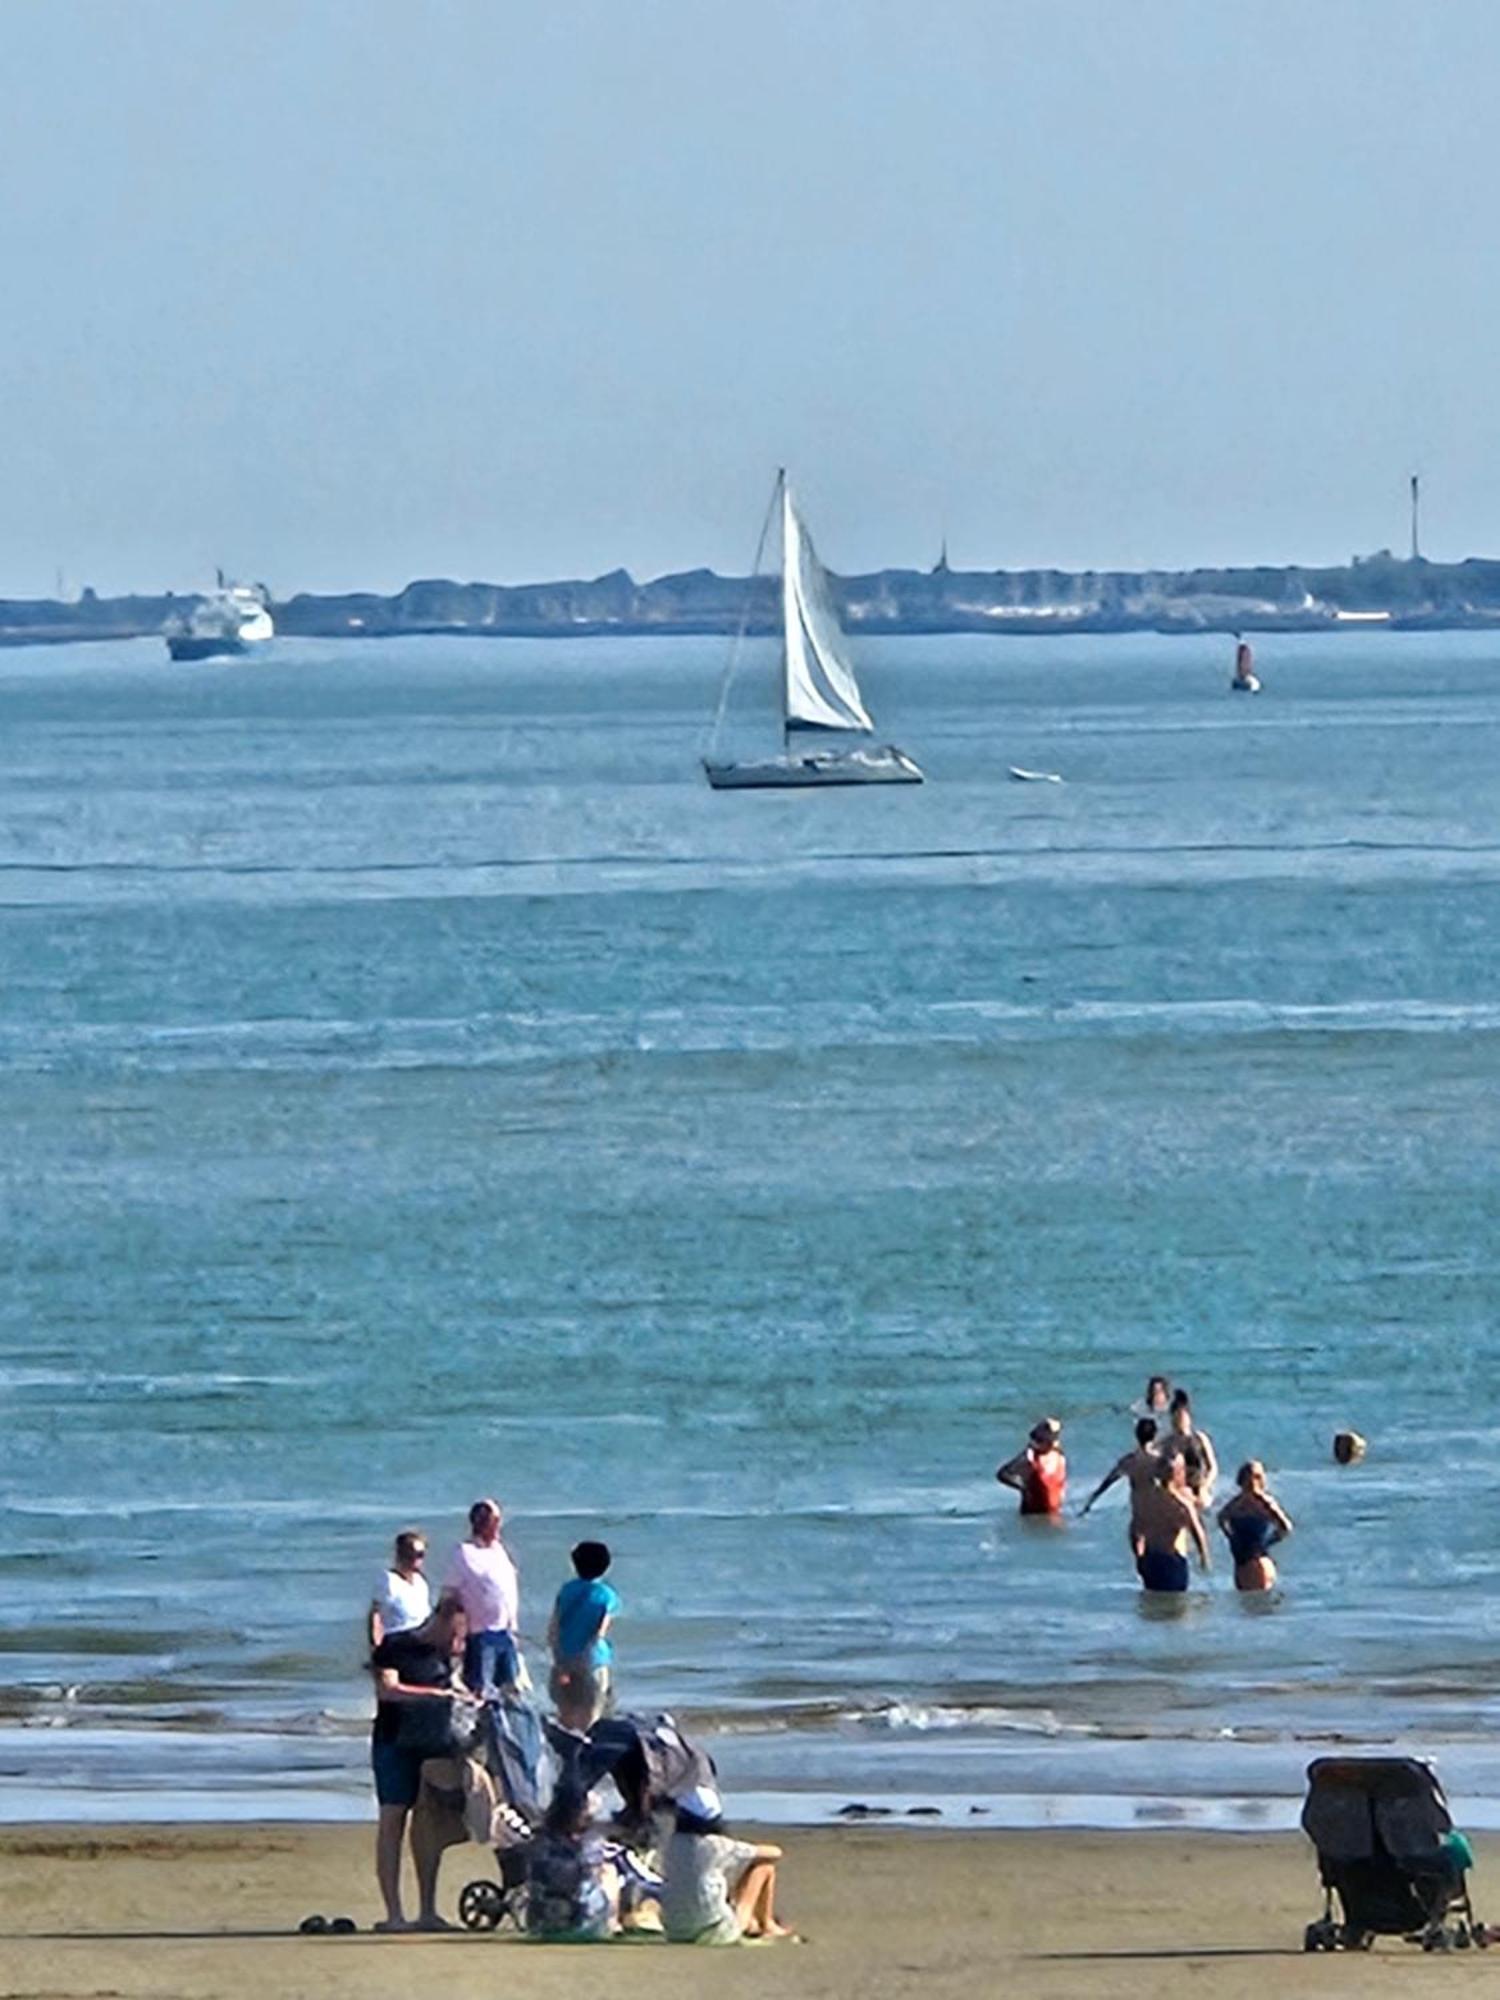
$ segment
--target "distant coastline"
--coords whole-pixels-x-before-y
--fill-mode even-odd
[[[1150,571],[959,571],[941,563],[930,571],[892,569],[834,580],[848,630],[886,635],[963,633],[1264,632],[1358,628],[1449,629],[1500,627],[1500,560],[1474,557],[1454,564],[1402,559],[1384,551],[1334,568],[1267,567]],[[738,629],[749,601],[751,630],[775,629],[777,581],[690,571],[639,583],[622,569],[597,578],[518,585],[421,580],[396,593],[297,594],[272,606],[279,634],[357,638],[439,633],[497,637],[723,634]],[[0,646],[148,637],[196,600],[190,595],[138,594],[108,598],[86,589],[78,599],[0,599]]]

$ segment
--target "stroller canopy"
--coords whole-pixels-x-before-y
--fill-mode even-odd
[[[628,1816],[637,1819],[717,1782],[712,1756],[685,1737],[670,1714],[653,1717],[619,1716],[602,1718],[583,1738],[557,1731],[554,1740],[571,1778],[589,1790],[607,1777],[613,1779],[623,1798]]]
[[[1340,1865],[1369,1860],[1382,1849],[1395,1861],[1419,1865],[1438,1856],[1454,1824],[1442,1788],[1432,1767],[1421,1760],[1394,1758],[1322,1758],[1308,1766],[1309,1791],[1302,1813],[1302,1825],[1323,1858]]]

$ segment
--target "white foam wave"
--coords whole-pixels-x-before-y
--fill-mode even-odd
[[[962,1047],[1107,1036],[1166,1038],[1354,1034],[1488,1034],[1500,1031],[1500,1002],[1382,997],[1312,1005],[1230,996],[1191,1002],[1079,1001],[1060,1006],[1022,1005],[996,997],[829,1010],[819,1005],[707,1007],[630,1012],[495,1013],[438,1019],[240,1021],[201,1027],[113,1025],[0,1029],[0,1063],[11,1070],[126,1069],[146,1072],[219,1070],[356,1072],[439,1068],[482,1069],[613,1056],[756,1054],[941,1044]]]

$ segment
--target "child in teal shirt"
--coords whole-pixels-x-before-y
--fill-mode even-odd
[[[571,1551],[575,1575],[559,1590],[547,1635],[554,1659],[548,1686],[562,1724],[582,1734],[607,1710],[611,1695],[613,1651],[608,1632],[621,1601],[612,1587],[603,1580],[611,1562],[611,1551],[602,1542],[584,1541]]]

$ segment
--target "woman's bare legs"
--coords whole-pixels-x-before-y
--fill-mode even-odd
[[[1277,1573],[1274,1563],[1268,1555],[1261,1555],[1237,1566],[1235,1572],[1235,1588],[1242,1592],[1264,1592],[1275,1588]]]
[[[401,1897],[401,1870],[403,1842],[410,1808],[403,1805],[382,1805],[379,1810],[376,1837],[376,1875],[386,1914],[382,1929],[406,1929]]]
[[[733,1901],[734,1911],[746,1936],[772,1938],[793,1936],[793,1932],[776,1920],[774,1913],[776,1863],[769,1861],[756,1861],[748,1864],[736,1888]]]

